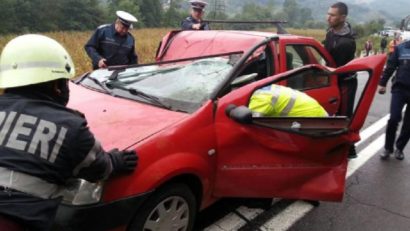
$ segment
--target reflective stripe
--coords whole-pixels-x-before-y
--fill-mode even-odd
[[[296,91],[292,91],[290,99],[286,106],[282,111],[280,114],[280,116],[288,116],[290,112],[294,106],[295,105],[298,94]]]
[[[271,90],[272,96],[271,103],[273,107],[278,101],[280,96],[281,89],[282,88],[277,85],[274,85],[273,89]]]
[[[262,117],[265,115],[263,113],[259,112],[252,112],[252,116],[255,117]]]
[[[44,199],[49,199],[58,197],[59,186],[55,184],[49,183],[37,177],[22,173],[10,170],[6,168],[0,167],[0,185],[6,188],[14,189],[15,190],[35,196]]]
[[[62,64],[57,62],[30,62],[26,63],[16,63],[12,65],[11,64],[5,65],[1,65],[0,68],[0,72],[15,69],[19,69],[38,68],[63,68]]]
[[[101,151],[101,147],[100,143],[96,140],[95,139],[94,145],[82,162],[76,166],[77,167],[73,170],[73,174],[74,176],[78,176],[78,175],[81,170],[82,169],[90,166],[96,159],[96,157],[97,153]]]

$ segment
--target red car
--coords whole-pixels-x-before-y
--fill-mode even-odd
[[[65,191],[64,203],[60,207],[56,220],[56,227],[60,230],[176,230],[187,231],[192,230],[196,214],[222,197],[270,198],[275,197],[329,201],[341,201],[343,196],[349,146],[360,139],[359,134],[371,105],[385,61],[385,56],[374,56],[356,60],[338,69],[327,68],[334,65],[333,60],[320,44],[312,38],[289,35],[278,35],[271,33],[228,31],[170,32],[163,40],[158,50],[157,63],[131,67],[118,67],[108,70],[97,70],[81,77],[71,86],[71,100],[69,106],[85,113],[91,128],[107,150],[116,147],[124,149],[136,149],[140,159],[138,168],[133,174],[119,176],[97,184],[77,180]],[[305,92],[319,101],[331,116],[323,118],[253,117],[247,106],[253,91],[273,83],[282,84]],[[354,116],[349,118],[338,113],[341,98],[337,78],[338,73],[357,73],[365,84],[362,96],[358,100]]]

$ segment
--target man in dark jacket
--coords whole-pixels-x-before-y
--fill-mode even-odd
[[[6,88],[5,94],[0,97],[0,230],[12,231],[16,230],[45,231],[50,230],[59,205],[62,199],[61,193],[69,179],[84,179],[91,182],[104,180],[113,174],[124,173],[133,171],[137,163],[137,157],[134,151],[117,151],[105,152],[87,126],[87,122],[82,114],[66,107],[69,99],[69,92],[68,79],[75,75],[74,65],[69,54],[59,43],[47,37],[39,35],[25,35],[16,38],[9,42],[3,50],[0,59],[0,88]]]
[[[337,2],[330,7],[327,14],[328,14],[327,19],[329,26],[324,43],[326,49],[334,59],[337,67],[343,66],[355,58],[356,44],[353,31],[350,25],[346,20],[348,13],[348,8],[346,4],[341,2]],[[353,115],[355,95],[357,90],[357,80],[356,75],[348,75],[339,75],[339,86],[341,90],[342,99],[339,114],[352,117]],[[356,158],[357,156],[354,145],[352,145],[349,154],[349,158]]]
[[[85,46],[85,49],[88,55],[92,60],[93,69],[106,68],[109,66],[120,65],[130,65],[138,63],[138,57],[135,51],[135,40],[131,33],[129,33],[129,29],[132,27],[132,23],[137,22],[137,19],[129,13],[122,11],[116,11],[117,17],[115,23],[103,25],[98,28],[89,40]]]
[[[200,0],[191,0],[190,3],[192,9],[191,11],[191,15],[181,22],[181,29],[184,30],[210,30],[209,24],[203,22],[203,15],[206,7],[208,3],[204,1]]]
[[[387,65],[379,84],[379,93],[383,95],[386,91],[386,87],[387,83],[395,71],[397,70],[395,79],[392,85],[392,94],[390,110],[390,118],[387,125],[386,132],[386,137],[384,150],[380,157],[385,160],[389,158],[390,154],[394,153],[396,159],[401,160],[405,159],[403,151],[410,138],[410,41],[406,41],[396,47],[393,53],[389,57]],[[400,134],[396,142],[396,134],[398,126],[402,119],[402,112],[405,105],[407,105]],[[394,145],[396,146],[396,150],[394,152]]]

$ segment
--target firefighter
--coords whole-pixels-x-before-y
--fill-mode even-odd
[[[92,60],[93,69],[106,68],[109,66],[118,65],[130,65],[138,63],[138,57],[135,51],[135,40],[131,33],[129,33],[130,28],[132,28],[132,23],[139,21],[132,15],[123,11],[116,11],[117,19],[113,24],[108,24],[100,26],[85,45],[85,49],[88,55]]]
[[[391,154],[394,153],[396,159],[401,160],[405,159],[403,151],[410,138],[410,62],[410,41],[406,41],[395,48],[393,53],[389,57],[385,70],[379,84],[379,93],[383,95],[386,91],[386,87],[387,83],[395,71],[397,71],[395,79],[392,85],[392,95],[390,109],[390,118],[387,125],[384,150],[380,157],[383,159],[388,159]],[[398,126],[402,119],[402,111],[405,105],[407,105],[400,134],[396,142],[396,133]],[[396,145],[396,149],[394,152],[394,147]]]
[[[249,107],[253,113],[254,116],[283,117],[325,117],[329,115],[324,108],[313,98],[302,92],[286,87],[279,85],[273,84],[273,85],[265,87],[256,91],[252,96],[249,105]]]
[[[69,97],[69,89],[68,80],[74,76],[75,72],[74,65],[70,56],[64,48],[54,40],[40,35],[24,35],[11,40],[4,48],[0,57],[0,88],[6,88],[5,94],[0,97],[0,230],[50,230],[53,221],[61,198],[59,192],[69,178],[79,178],[94,182],[106,179],[113,174],[126,173],[133,171],[137,164],[137,154],[133,151],[124,151],[114,150],[108,153],[104,151],[87,126],[87,122],[82,114],[66,107]]]
[[[208,3],[204,1],[200,0],[191,0],[190,2],[189,0],[192,9],[191,11],[191,15],[184,20],[182,21],[181,26],[182,30],[210,30],[209,24],[207,23],[201,22],[203,21],[202,17],[203,17],[205,11],[205,7],[206,7]]]

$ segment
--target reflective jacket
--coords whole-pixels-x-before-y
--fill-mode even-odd
[[[379,83],[382,86],[386,86],[390,78],[397,69],[396,77],[393,84],[393,90],[399,89],[403,89],[410,90],[410,41],[405,41],[407,42],[402,43],[395,48],[394,52],[390,55],[385,69],[382,77]]]
[[[129,32],[125,37],[121,36],[116,32],[115,28],[115,24],[106,24],[108,25],[103,25],[98,28],[89,40],[85,46],[85,49],[89,57],[92,59],[93,69],[98,69],[98,63],[103,57],[107,60],[106,64],[109,66],[118,65],[130,65],[138,63],[138,58],[135,52],[135,41],[133,36]]]
[[[278,85],[272,85],[256,91],[252,96],[250,102],[249,107],[253,112],[254,116],[283,117],[324,117],[329,116],[325,110],[316,100],[304,93],[290,88]]]
[[[88,128],[86,120],[80,114],[57,103],[47,96],[40,94],[18,94],[6,93],[0,97],[0,189],[0,213],[14,218],[32,230],[48,230],[53,221],[60,200],[57,196],[60,187],[64,185],[69,178],[81,178],[92,182],[107,178],[112,172],[112,162]]]
[[[195,19],[191,16],[190,16],[183,20],[181,24],[181,29],[184,30],[193,30],[192,26],[195,24],[197,24],[201,22]],[[203,30],[210,30],[210,27],[208,23],[201,23],[201,25],[200,29]]]

